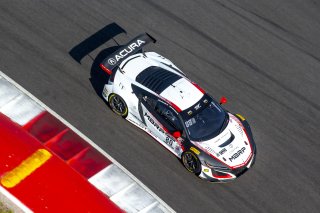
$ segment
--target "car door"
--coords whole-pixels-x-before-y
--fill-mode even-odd
[[[156,100],[155,98],[151,97],[144,96],[141,101],[142,105],[143,117],[148,128],[150,133],[154,137],[164,146],[173,153],[179,157],[180,157],[182,152],[183,152],[183,148],[181,142],[182,138],[177,139],[172,136],[172,133],[176,131],[180,131],[180,127],[179,120],[177,116],[175,111],[170,108],[170,106],[161,100]]]

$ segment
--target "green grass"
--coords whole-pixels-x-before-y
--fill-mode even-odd
[[[9,209],[1,202],[0,203],[0,213],[13,213],[13,211]]]

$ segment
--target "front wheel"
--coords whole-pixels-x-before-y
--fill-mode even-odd
[[[109,96],[108,101],[111,108],[115,113],[123,117],[124,119],[128,114],[128,108],[126,103],[122,97],[114,93]]]
[[[187,151],[183,153],[181,159],[184,166],[188,171],[193,173],[196,174],[200,174],[201,170],[201,165],[200,161],[196,155],[192,152],[191,151]]]

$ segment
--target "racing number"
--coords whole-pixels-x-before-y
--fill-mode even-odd
[[[171,147],[172,147],[173,141],[169,136],[166,136],[166,138],[165,143],[169,145]]]

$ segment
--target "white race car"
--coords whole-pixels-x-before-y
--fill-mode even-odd
[[[215,182],[225,182],[235,179],[246,171],[253,165],[256,155],[256,148],[249,124],[240,114],[233,114],[220,107],[227,100],[223,97],[218,103],[196,84],[186,77],[186,75],[169,60],[154,52],[145,52],[141,49],[147,44],[157,40],[145,33],[138,36],[107,57],[100,65],[101,69],[109,75],[109,80],[104,86],[102,96],[109,104],[113,111],[149,134],[162,145],[181,160],[186,169],[204,179]]]

